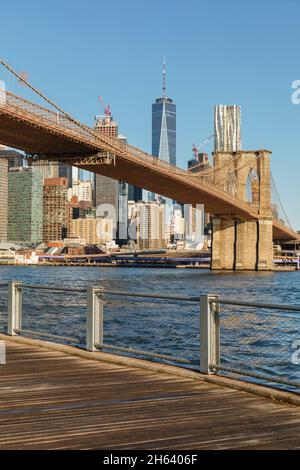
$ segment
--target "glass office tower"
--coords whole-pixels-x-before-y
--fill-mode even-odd
[[[158,98],[152,105],[152,154],[165,161],[173,165],[176,165],[176,105],[173,100],[164,96],[163,98]]]
[[[166,92],[166,65],[164,59],[163,68],[163,93],[161,98],[157,98],[152,105],[152,155],[161,159],[172,165],[176,165],[176,105],[171,98],[168,98]],[[158,197],[153,193],[149,193],[148,200],[153,200]]]

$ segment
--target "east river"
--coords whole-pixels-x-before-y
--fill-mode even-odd
[[[54,286],[69,288],[85,288],[90,285],[96,285],[106,290],[196,297],[206,293],[220,294],[223,298],[257,302],[300,305],[300,272],[250,273],[236,273],[228,272],[218,273],[194,269],[74,267],[42,267],[0,266],[0,284],[14,279],[27,284]],[[224,365],[260,374],[300,383],[300,359],[297,364],[297,340],[300,348],[300,313],[287,314],[279,311],[271,312],[265,309],[235,308],[221,306],[221,360]],[[199,303],[175,302],[127,297],[108,296],[104,309],[104,340],[107,344],[187,358],[196,366],[199,362]],[[68,337],[77,336],[79,341],[84,345],[85,319],[85,295],[59,294],[43,291],[31,291],[24,289],[23,327],[31,330],[41,328],[41,330]],[[0,327],[5,330],[5,318],[7,307],[6,287],[0,287]]]

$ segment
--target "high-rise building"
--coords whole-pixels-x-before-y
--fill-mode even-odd
[[[3,147],[1,148],[0,149],[0,158],[6,158],[8,162],[8,166],[10,170],[10,168],[22,167],[24,158],[22,154],[19,152],[15,150],[8,149],[4,147]]]
[[[171,98],[168,98],[166,92],[166,65],[164,60],[163,67],[163,94],[161,98],[157,98],[155,102],[152,105],[152,154],[157,157],[173,165],[176,165],[176,105]]]
[[[234,105],[216,105],[215,108],[214,121],[215,143],[214,148],[215,152],[219,151],[224,152],[235,152],[241,149],[241,107]]]
[[[113,221],[110,219],[88,218],[84,219],[80,218],[71,221],[71,236],[74,237],[86,240],[86,244],[100,245],[113,240]]]
[[[58,177],[61,178],[66,178],[67,180],[68,189],[72,187],[73,178],[72,171],[72,166],[61,164],[59,164],[58,169]]]
[[[90,182],[92,183],[94,179],[94,174],[91,172],[86,170],[80,169],[78,169],[78,180],[85,182]]]
[[[193,173],[196,173],[201,171],[208,170],[210,167],[208,154],[206,153],[199,152],[195,157],[195,158],[188,160],[188,170]]]
[[[174,208],[170,223],[170,234],[171,242],[175,242],[178,240],[184,240],[185,232],[185,220],[182,213],[182,208],[178,207],[179,208]]]
[[[129,219],[134,230],[131,230],[131,238],[134,239],[139,249],[161,249],[166,248],[168,242],[166,232],[166,206],[156,201],[149,202],[133,203],[129,209]]]
[[[50,178],[44,180],[43,197],[43,242],[48,243],[51,241],[60,240],[67,238],[70,225],[70,217],[71,217],[68,200],[68,182],[66,178]]]
[[[108,114],[104,116],[99,115],[95,117],[95,122],[94,126],[95,130],[96,130],[104,134],[109,137],[116,138],[118,138],[118,126],[117,122],[114,121],[112,116],[110,115],[112,114]]]
[[[33,171],[42,173],[43,181],[43,183],[45,179],[52,178],[57,178],[59,173],[59,166],[56,164],[44,162],[33,162],[31,166],[32,166]]]
[[[128,185],[128,201],[141,202],[143,198],[143,192],[142,188],[140,188],[134,185]]]
[[[72,197],[76,196],[79,202],[83,201],[92,203],[92,183],[89,181],[79,181],[79,180],[73,182],[73,187],[68,189],[68,200],[71,201]]]
[[[122,245],[127,243],[127,234],[128,220],[127,216],[128,210],[128,184],[108,177],[96,174],[94,180],[94,203],[97,209],[97,216],[102,217],[106,217],[115,221],[114,238],[118,244]],[[95,130],[99,131],[107,136],[114,138],[119,138],[122,140],[126,140],[124,136],[119,136],[118,125],[113,119],[111,115],[107,115],[105,116],[97,116],[95,120]]]
[[[41,173],[32,171],[32,168],[12,168],[8,174],[8,233],[7,237],[9,241],[32,243],[39,243],[42,241],[43,223],[43,181]]]
[[[7,241],[7,235],[8,213],[8,161],[5,157],[3,158],[0,154],[0,241]]]

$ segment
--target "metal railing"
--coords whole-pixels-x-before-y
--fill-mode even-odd
[[[97,324],[101,325],[99,329],[102,333],[100,342],[96,334],[94,341],[94,348],[105,351],[129,354],[129,355],[149,358],[174,363],[183,364],[189,367],[199,368],[199,298],[194,298],[179,296],[130,293],[126,292],[101,290],[94,288],[93,295],[100,306]],[[180,311],[180,315],[175,315],[175,310]]]
[[[210,301],[210,307],[213,316],[218,323],[217,360],[210,356],[209,371],[247,377],[260,381],[299,388],[300,384],[300,306],[229,300],[217,298]]]
[[[42,338],[51,341],[58,341],[72,344],[84,347],[86,339],[86,289],[76,289],[51,286],[29,285],[14,281],[9,284],[8,307],[8,335],[20,335],[38,338]]]
[[[286,388],[298,392],[300,384],[300,306],[271,304],[223,299],[219,295],[184,296],[126,292],[107,290],[94,286],[82,289],[71,289],[64,287],[30,285],[15,281],[9,283],[8,296],[8,311],[7,330],[9,335],[21,335],[72,344],[94,352],[99,351],[142,358],[184,366],[205,374],[219,374]],[[0,306],[6,288],[0,286]]]

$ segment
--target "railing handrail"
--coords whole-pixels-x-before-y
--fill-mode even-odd
[[[86,293],[87,291],[87,289],[74,288],[64,288],[56,286],[50,286],[38,285],[22,284],[21,286],[22,290],[23,288],[30,289],[34,289],[49,290],[54,291],[69,292],[73,292]]]
[[[99,294],[106,294],[124,296],[130,297],[149,298],[156,299],[171,300],[188,301],[195,302],[199,302],[199,296],[196,297],[182,296],[173,295],[153,294],[134,292],[117,291],[111,290],[102,289],[102,288],[97,289],[97,285],[95,288],[96,288],[95,292]]]
[[[181,296],[169,294],[151,294],[143,292],[117,291],[115,290],[105,289],[94,285],[94,291],[98,294],[103,294],[114,295],[124,297],[130,297],[168,300],[172,300],[194,302],[199,302],[200,297],[202,294],[200,293],[196,296]],[[209,302],[221,305],[228,305],[245,307],[262,308],[277,310],[300,312],[300,305],[274,304],[261,302],[243,301],[228,299],[220,297],[212,300]],[[67,292],[76,292],[83,293],[87,292],[87,289],[61,287],[57,286],[34,285],[28,284],[22,284],[22,288],[31,289],[37,289]],[[0,286],[7,286],[8,282],[3,284],[0,284]]]
[[[211,301],[213,303],[223,305],[229,305],[247,307],[254,307],[278,310],[293,311],[295,311],[300,312],[300,306],[295,305],[277,304],[272,304],[259,302],[243,301],[237,301],[229,299],[224,299],[221,298]]]

